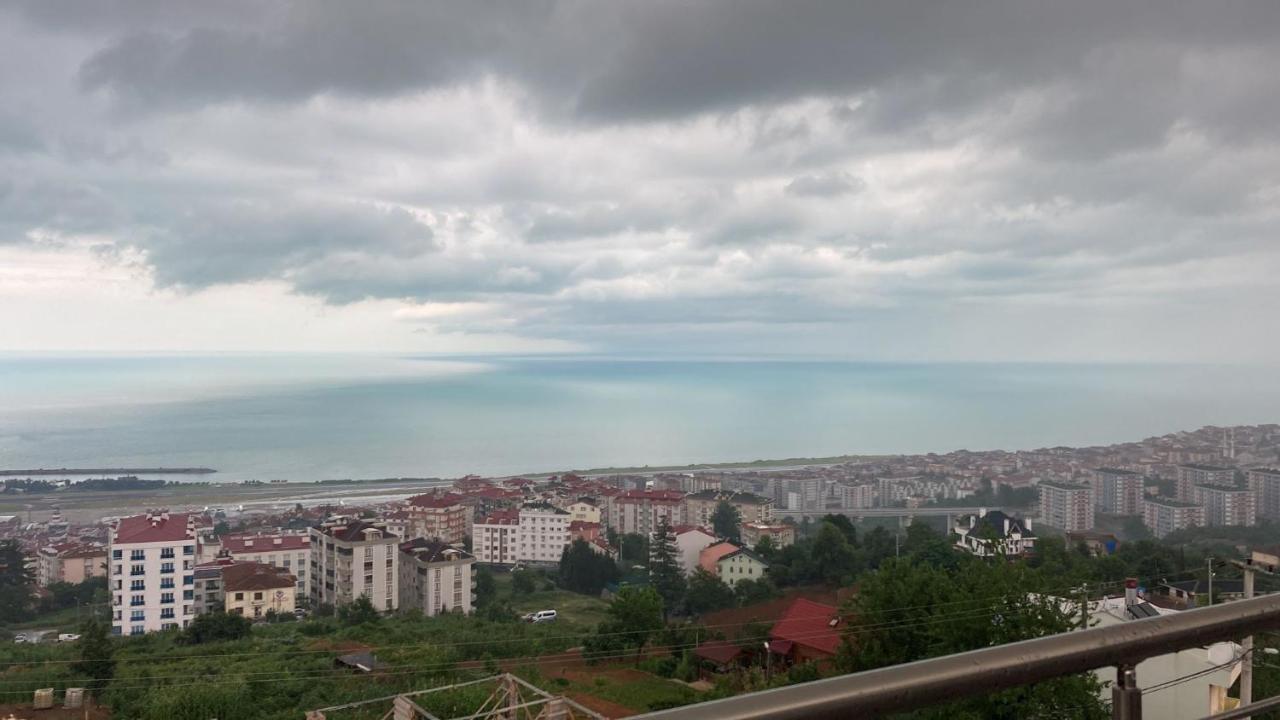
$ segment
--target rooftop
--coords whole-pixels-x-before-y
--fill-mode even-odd
[[[274,534],[270,535],[235,535],[223,537],[221,541],[224,549],[232,553],[258,552],[266,550],[274,550],[279,551],[308,549],[310,545],[310,536],[301,534]]]
[[[436,540],[429,540],[425,538],[418,538],[400,544],[399,548],[402,553],[413,555],[416,560],[427,563],[442,562],[450,562],[462,560],[473,560],[474,556],[455,546]]]
[[[253,562],[240,562],[224,566],[221,570],[225,591],[236,592],[292,588],[296,585],[296,577],[278,568],[263,563]]]
[[[121,544],[163,542],[176,542],[194,539],[194,532],[189,526],[190,514],[161,512],[129,517],[120,519],[113,535],[113,544]]]

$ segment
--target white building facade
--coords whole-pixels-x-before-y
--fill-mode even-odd
[[[112,595],[112,633],[116,635],[139,635],[156,631],[185,628],[194,617],[194,569],[198,544],[194,515],[157,511],[119,520],[110,528],[109,557],[110,568],[109,585]]]
[[[347,518],[336,518],[310,530],[311,538],[310,596],[313,603],[331,605],[338,607],[349,604],[362,595],[368,597],[374,608],[382,612],[396,610],[399,602],[399,537],[390,532],[381,523]]]

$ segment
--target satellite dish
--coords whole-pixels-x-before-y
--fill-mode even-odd
[[[1225,642],[1223,643],[1216,643],[1208,647],[1208,662],[1213,665],[1224,665],[1236,659],[1236,647],[1234,643]]]

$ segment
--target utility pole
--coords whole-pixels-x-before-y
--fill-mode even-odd
[[[1206,559],[1208,571],[1208,605],[1213,605],[1213,558],[1209,557]]]

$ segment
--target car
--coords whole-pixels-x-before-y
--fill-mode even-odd
[[[68,642],[75,641],[80,639],[80,635],[71,633],[60,633],[57,638],[58,642]]]
[[[525,616],[527,622],[535,623],[552,622],[556,621],[558,616],[556,610],[550,609],[535,612]]]
[[[18,644],[29,643],[29,638],[24,634],[21,633],[14,636],[13,641]]]

